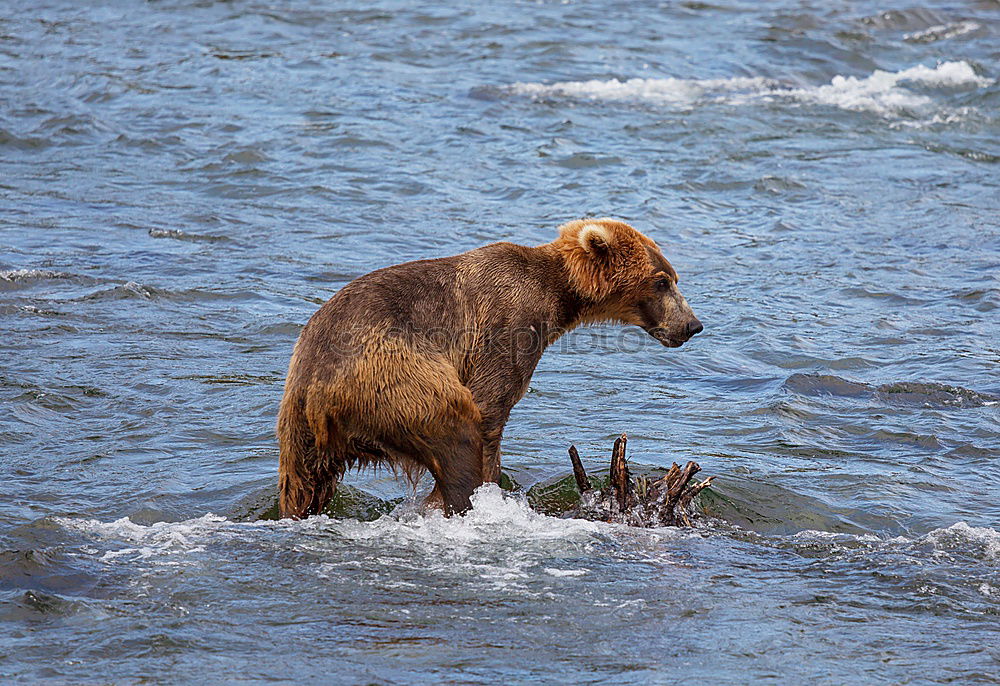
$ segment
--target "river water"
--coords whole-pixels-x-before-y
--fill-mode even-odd
[[[0,48],[0,681],[30,683],[247,682],[350,683],[675,683],[997,683],[1000,678],[1000,67],[996,2],[504,2],[479,4],[230,2],[73,3],[2,2]],[[726,515],[691,530],[648,530],[546,517],[492,488],[481,489],[469,516],[448,520],[401,509],[373,522],[321,517],[290,524],[237,517],[242,499],[270,494],[276,481],[275,417],[291,346],[310,313],[353,277],[390,263],[460,252],[495,240],[546,243],[559,223],[585,215],[623,217],[658,241],[681,275],[681,287],[707,329],[680,350],[665,349],[641,333],[599,328],[577,331],[547,352],[505,432],[504,464],[524,487],[569,474],[566,447],[575,441],[589,469],[605,469],[613,436],[627,430],[634,464],[658,466],[694,458],[718,480],[711,493]],[[385,474],[360,474],[347,483],[387,498],[406,491]]]

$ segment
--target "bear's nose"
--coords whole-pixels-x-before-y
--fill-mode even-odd
[[[703,326],[701,322],[697,319],[693,319],[687,323],[686,328],[686,333],[689,338],[703,331]]]

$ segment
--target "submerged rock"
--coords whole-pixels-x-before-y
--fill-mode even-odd
[[[333,518],[345,518],[363,521],[373,521],[384,515],[390,514],[399,505],[405,501],[404,497],[384,499],[353,486],[340,483],[330,501],[320,514]],[[260,489],[246,496],[236,503],[226,514],[232,519],[239,521],[280,520],[278,488],[274,485]],[[521,487],[514,478],[502,470],[498,486],[505,491],[520,491]]]
[[[322,514],[334,518],[347,518],[362,521],[373,521],[384,515],[391,513],[403,500],[402,498],[384,500],[353,486],[340,484],[327,506],[323,509]],[[266,488],[246,497],[236,504],[229,514],[231,518],[240,521],[279,520],[279,515],[277,486]]]

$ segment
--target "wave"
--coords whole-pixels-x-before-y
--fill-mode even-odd
[[[356,540],[406,541],[465,542],[471,540],[487,541],[498,535],[526,539],[547,539],[585,536],[602,530],[609,525],[586,520],[554,518],[535,511],[522,499],[508,495],[493,483],[478,487],[472,497],[473,509],[463,516],[447,518],[437,511],[425,513],[415,508],[412,503],[403,503],[392,513],[372,522],[331,518],[324,515],[314,516],[304,520],[261,520],[249,522],[232,520],[225,516],[209,513],[197,518],[176,522],[137,523],[126,517],[110,522],[101,522],[97,520],[58,517],[54,520],[61,526],[107,538],[168,548],[177,544],[186,545],[194,538],[219,529],[241,531],[259,528],[282,529],[298,529],[305,533],[331,527],[344,537]]]
[[[69,273],[43,269],[34,269],[22,268],[18,269],[0,270],[0,281],[11,283],[31,283],[39,281],[57,280],[78,279],[82,277]]]
[[[128,282],[90,293],[77,299],[84,301],[134,299],[153,300],[173,296],[172,292],[167,290],[143,284],[133,281]]]
[[[965,560],[992,566],[1000,561],[1000,530],[960,522],[916,536],[806,530],[791,534],[760,534],[729,525],[712,525],[695,529],[633,529],[624,525],[550,517],[534,511],[522,500],[506,495],[494,485],[485,485],[473,495],[474,508],[463,517],[445,518],[439,513],[419,514],[411,504],[371,522],[315,516],[304,520],[239,522],[214,514],[177,522],[136,523],[127,517],[110,522],[62,517],[52,518],[63,529],[79,532],[96,544],[81,549],[105,565],[138,564],[173,567],[203,564],[203,553],[228,555],[226,549],[234,545],[270,546],[316,554],[317,572],[321,575],[347,563],[337,549],[359,550],[384,564],[411,564],[416,553],[424,568],[449,573],[458,567],[505,583],[537,574],[559,577],[584,576],[590,569],[586,563],[582,567],[569,563],[601,542],[630,540],[648,551],[671,541],[708,536],[731,537],[794,550],[811,557],[823,549],[836,556],[841,551],[892,551],[911,559]],[[604,552],[615,555],[613,547]]]
[[[965,522],[959,522],[949,527],[936,529],[928,533],[923,540],[931,544],[939,552],[946,553],[957,552],[963,555],[976,557],[991,562],[1000,562],[1000,531],[987,527],[977,527],[971,526]]]
[[[496,485],[488,484],[477,489],[472,498],[473,509],[462,517],[446,518],[438,512],[424,514],[415,510],[412,503],[399,506],[393,513],[370,522],[316,516],[300,521],[289,520],[241,522],[210,513],[197,518],[176,522],[137,523],[126,517],[111,522],[61,517],[54,518],[55,524],[109,544],[101,557],[102,561],[155,559],[169,563],[173,557],[202,552],[222,540],[239,541],[255,537],[266,539],[277,533],[295,535],[297,547],[321,549],[331,544],[331,536],[337,541],[389,550],[404,548],[431,549],[444,560],[471,556],[476,549],[494,548],[502,542],[503,546],[538,551],[550,550],[554,541],[575,544],[591,541],[595,535],[614,530],[616,525],[573,519],[559,519],[535,512],[521,499],[505,495]]]
[[[1000,531],[989,527],[977,527],[961,521],[946,527],[934,529],[923,535],[907,536],[903,535],[889,536],[870,533],[839,533],[811,530],[800,531],[784,540],[784,544],[803,551],[814,551],[818,548],[827,548],[832,551],[847,550],[896,552],[912,559],[947,561],[965,560],[969,562],[986,564],[991,567],[1000,561]]]
[[[20,281],[32,279],[68,278],[70,275],[49,270],[27,269],[15,269],[13,270],[6,270],[0,271],[0,280],[9,281]]]
[[[946,40],[978,31],[983,28],[981,24],[973,21],[962,21],[944,25],[937,25],[929,27],[923,30],[904,34],[903,39],[908,42],[917,43],[930,43],[942,40]]]
[[[560,579],[584,576],[592,572],[595,549],[599,558],[618,555],[620,546],[608,542],[626,536],[642,548],[634,553],[644,557],[657,556],[655,542],[695,535],[678,529],[628,531],[626,526],[551,517],[534,512],[522,499],[508,496],[493,484],[480,487],[472,497],[474,508],[462,517],[444,518],[440,513],[420,514],[412,503],[400,505],[394,512],[370,522],[314,516],[300,522],[291,520],[238,522],[213,514],[178,522],[137,523],[128,518],[105,523],[94,519],[54,518],[54,522],[63,529],[80,533],[86,542],[77,548],[78,554],[107,568],[127,567],[139,570],[143,577],[203,567],[208,559],[283,559],[293,554],[304,571],[318,578],[342,578],[348,568],[364,568],[380,575],[385,569],[418,570],[438,578],[472,579],[500,590],[524,592],[539,577]],[[407,585],[409,574],[392,574],[380,584]]]
[[[932,97],[914,91],[906,84],[916,84],[933,88],[983,88],[992,84],[993,80],[978,76],[967,62],[944,62],[933,69],[922,65],[895,72],[877,70],[865,78],[835,76],[830,84],[816,87],[771,92],[767,97],[784,97],[810,104],[828,105],[855,111],[868,111],[884,116],[895,115],[922,110],[934,104]]]
[[[657,79],[635,78],[623,81],[617,79],[570,82],[558,82],[550,85],[535,83],[516,83],[508,87],[508,92],[517,95],[524,95],[539,99],[562,97],[595,100],[620,101],[643,100],[655,102],[686,104],[694,102],[712,93],[727,92],[755,93],[778,87],[778,83],[769,79],[757,77],[698,80],[673,78]]]
[[[192,233],[176,229],[169,229],[149,228],[148,235],[153,238],[164,238],[192,242],[227,242],[232,240],[227,236],[219,236],[213,235]]]
[[[969,588],[985,602],[998,602],[1000,592],[992,579],[982,573],[1000,563],[1000,531],[961,522],[920,535],[894,535],[867,530],[837,531],[806,530],[795,533],[762,534],[718,521],[695,529],[636,529],[622,525],[551,517],[534,512],[522,499],[507,496],[492,484],[477,489],[470,513],[452,518],[416,512],[412,502],[371,522],[315,516],[302,521],[289,520],[241,522],[213,514],[178,522],[138,523],[126,518],[110,522],[61,517],[49,521],[83,539],[65,551],[94,577],[127,569],[145,583],[183,573],[193,575],[234,562],[241,569],[262,560],[270,570],[293,561],[301,573],[325,583],[357,579],[408,592],[431,578],[445,584],[471,584],[527,598],[549,596],[553,586],[601,578],[608,563],[655,563],[658,568],[676,563],[677,547],[710,545],[726,558],[733,546],[751,545],[764,556],[791,553],[809,570],[817,560],[896,574],[901,568],[920,570],[919,579],[903,578],[902,583],[932,584],[943,594],[963,593],[958,587]]]
[[[534,83],[515,83],[502,90],[507,93],[543,100],[564,98],[597,101],[634,101],[668,105],[693,105],[701,103],[747,104],[777,102],[796,104],[831,106],[846,110],[871,112],[885,117],[894,117],[918,113],[933,106],[936,100],[922,91],[928,89],[975,89],[988,87],[996,82],[992,79],[978,75],[970,64],[964,61],[942,62],[933,68],[919,65],[895,72],[876,70],[866,77],[836,75],[828,84],[795,88],[764,77],[742,77],[702,80],[681,78],[571,81],[548,84]]]

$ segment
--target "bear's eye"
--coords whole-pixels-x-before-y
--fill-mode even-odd
[[[664,291],[668,291],[672,288],[672,283],[669,278],[662,277],[657,280],[656,286],[658,290]]]

